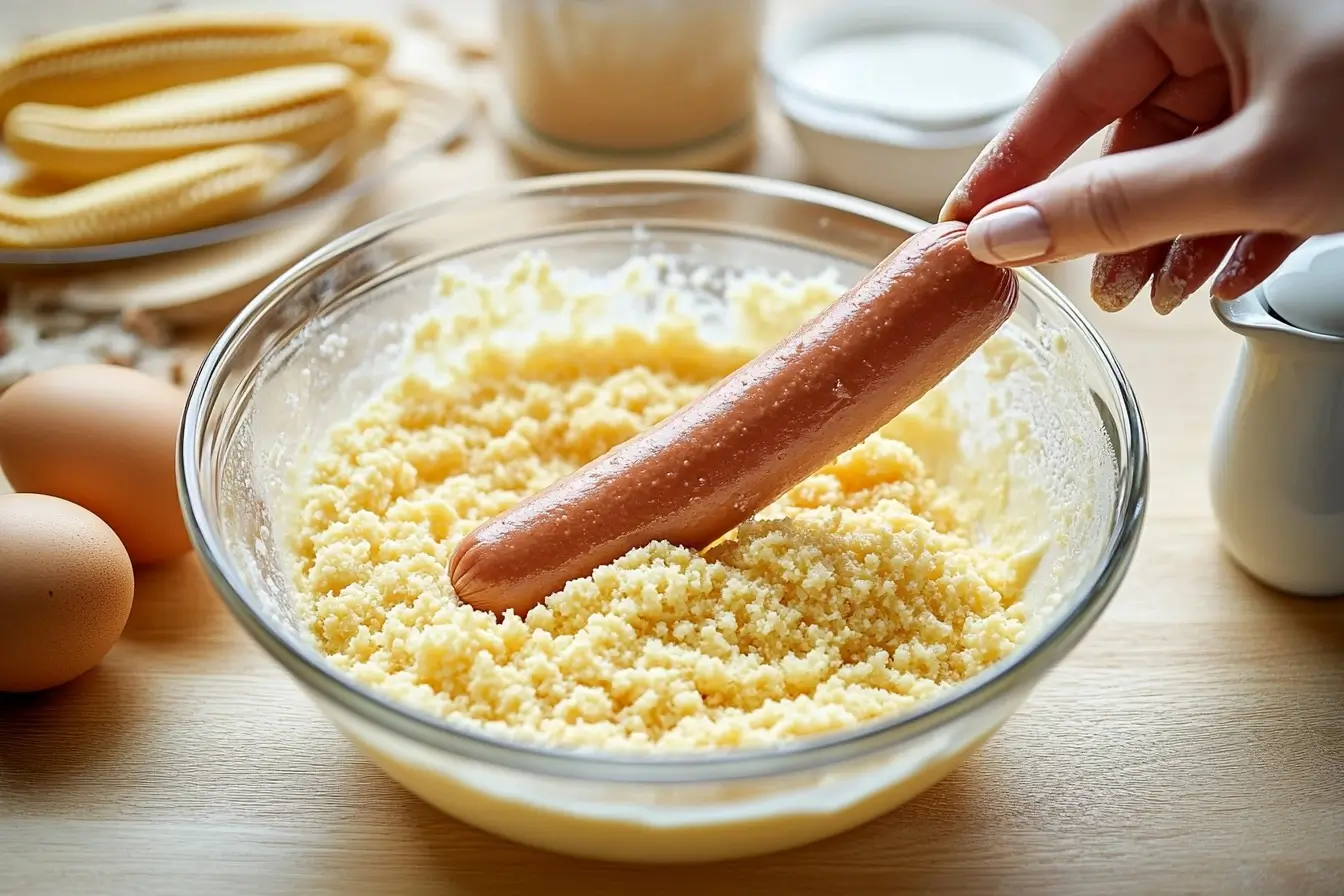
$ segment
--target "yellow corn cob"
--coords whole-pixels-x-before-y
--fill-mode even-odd
[[[98,106],[174,86],[219,79],[275,67],[326,62],[344,64],[362,76],[380,71],[390,54],[390,39],[378,26],[362,22],[314,21],[262,14],[200,14],[180,13],[142,17],[112,24],[76,29],[36,39],[22,46],[0,70],[0,119],[21,102],[40,102],[76,106]]]
[[[361,100],[358,111],[358,131],[367,147],[382,142],[395,124],[406,106],[406,90],[400,85],[384,77],[374,77],[361,85]]]
[[[329,181],[348,180],[359,176],[366,157],[372,151],[386,142],[390,131],[398,121],[407,104],[407,91],[402,85],[391,80],[385,75],[377,75],[360,83],[357,123],[340,147],[341,156],[328,176]]]
[[[295,153],[287,147],[268,145],[239,145],[201,152],[148,166],[59,193],[31,196],[34,180],[26,180],[27,188],[0,189],[0,246],[35,249],[110,244],[186,232],[244,216],[254,211],[266,187],[294,161]]]
[[[0,185],[0,195],[4,195],[36,198],[47,196],[66,191],[70,188],[70,184],[50,176],[26,170],[21,176]]]
[[[358,121],[359,78],[350,69],[334,63],[279,68],[220,80],[178,87],[91,109],[29,102],[17,106],[4,121],[4,140],[10,150],[37,170],[74,183],[86,182],[202,150],[243,143],[285,143],[312,154],[353,129]]]

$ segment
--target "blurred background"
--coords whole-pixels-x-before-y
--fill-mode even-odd
[[[792,0],[295,0],[283,3],[254,0],[49,0],[34,4],[7,4],[0,18],[0,48],[12,55],[26,42],[68,29],[169,11],[259,10],[319,20],[350,19],[372,22],[388,35],[392,49],[385,73],[403,94],[398,118],[378,147],[334,171],[316,164],[294,174],[271,206],[238,213],[207,228],[163,226],[148,239],[91,239],[82,244],[0,245],[0,273],[8,292],[0,370],[0,390],[26,373],[61,363],[108,359],[176,380],[189,376],[201,348],[273,275],[335,235],[361,222],[444,194],[529,175],[610,168],[677,168],[731,170],[822,185],[932,219],[947,192],[1060,48],[1100,12],[1104,0],[947,0],[937,3]],[[31,164],[4,151],[0,171],[14,193],[27,190]],[[1086,276],[1077,264],[1046,272],[1076,298]]]
[[[27,42],[79,27],[170,11],[270,11],[313,20],[352,19],[374,24],[391,40],[391,56],[379,77],[399,91],[390,131],[332,170],[319,158],[282,178],[268,205],[235,211],[204,227],[166,222],[148,235],[90,236],[78,243],[0,244],[0,272],[9,297],[0,329],[0,389],[26,374],[57,364],[105,359],[183,381],[218,329],[277,273],[337,234],[379,215],[464,189],[544,173],[620,168],[721,169],[824,185],[931,220],[948,191],[1054,56],[1107,5],[1101,0],[944,0],[936,4],[875,0],[620,0],[290,0],[284,4],[253,0],[49,0],[36,4],[6,4],[0,20],[0,50],[12,56]],[[16,196],[32,192],[32,162],[0,149],[0,174]],[[1086,282],[1085,265],[1045,271],[1075,299]]]
[[[950,2],[795,0],[625,0],[618,4],[585,0],[265,0],[55,0],[37,4],[7,4],[0,25],[0,48],[8,50],[30,38],[81,25],[170,10],[258,10],[316,18],[354,18],[377,22],[395,38],[391,69],[446,86],[468,88],[483,99],[495,102],[502,91],[510,49],[537,54],[536,32],[549,30],[547,73],[567,72],[577,78],[589,51],[607,53],[622,45],[632,48],[630,59],[609,68],[662,73],[670,59],[690,64],[684,80],[710,77],[693,69],[711,53],[768,55],[770,48],[812,33],[818,40],[873,11],[893,29],[973,31],[1008,11],[1038,24],[1065,44],[1111,4],[1105,0],[958,0]],[[827,181],[801,153],[778,109],[767,73],[754,84],[759,140],[752,156],[722,164],[698,165],[690,158],[686,167],[735,167],[755,173],[804,181]],[[453,165],[436,167],[433,189],[450,190],[477,182],[482,174],[499,177],[539,173],[558,166],[529,158],[530,165],[477,145],[478,152],[458,153]],[[481,128],[475,136],[507,139],[498,124]],[[612,104],[613,97],[598,90],[589,95],[593,105]],[[611,159],[605,167],[624,166],[641,159]],[[1002,27],[988,26],[991,38],[1005,38]],[[650,36],[664,43],[658,52],[647,48]],[[859,91],[869,93],[879,86],[873,79]],[[895,10],[889,17],[880,14],[883,7]],[[667,157],[647,161],[681,162]],[[530,13],[534,28],[523,21]]]

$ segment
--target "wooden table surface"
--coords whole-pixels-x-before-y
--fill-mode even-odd
[[[377,893],[518,894],[531,892],[640,893],[1153,893],[1344,894],[1344,603],[1284,597],[1251,583],[1221,554],[1206,495],[1207,441],[1238,345],[1198,298],[1166,320],[1139,306],[1115,317],[1091,313],[1134,382],[1152,437],[1151,504],[1141,546],[1123,589],[1084,643],[1046,679],[1020,713],[963,768],[911,804],[846,836],[778,856],[700,868],[658,869],[597,865],[513,846],[445,817],[399,788],[349,746],[227,614],[192,558],[139,574],[134,610],[123,638],[99,669],[50,694],[0,700],[0,893]],[[519,173],[483,132],[468,147],[433,164],[435,191]],[[770,120],[758,171],[778,176],[804,176],[778,122]],[[1090,14],[1088,6],[1021,2],[1069,37]],[[1086,268],[1074,264],[1051,272],[1071,296],[1083,299]],[[401,196],[383,197],[391,206],[426,192],[423,170]]]

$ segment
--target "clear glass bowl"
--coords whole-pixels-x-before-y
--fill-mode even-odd
[[[620,755],[559,750],[514,743],[418,714],[347,678],[318,654],[296,617],[280,519],[285,483],[332,424],[347,416],[390,377],[409,321],[429,307],[438,264],[450,260],[493,274],[524,249],[545,249],[557,265],[608,271],[633,256],[658,252],[700,265],[787,271],[804,278],[832,267],[852,283],[922,223],[884,207],[814,188],[750,177],[699,173],[621,172],[534,179],[451,198],[378,221],[337,240],[288,271],[246,308],[213,347],[191,389],[180,440],[180,490],[193,539],[213,582],[242,625],[307,691],[326,715],[386,773],[445,812],[509,839],[575,855],[627,861],[696,861],[764,853],[821,839],[883,814],[941,779],[998,729],[1044,675],[1078,643],[1114,594],[1131,560],[1142,523],[1147,485],[1146,439],[1134,395],[1107,347],[1069,302],[1037,272],[1023,271],[1021,303],[1006,331],[1041,359],[1045,376],[1015,392],[975,357],[948,380],[968,413],[967,445],[1000,463],[1015,449],[976,430],[990,401],[1017,407],[1048,437],[1010,462],[1027,464],[1048,481],[1047,493],[1075,499],[1001,510],[1035,516],[1072,508],[1058,523],[1066,542],[1047,557],[1028,597],[1038,608],[1029,641],[995,667],[909,713],[775,747],[674,755]]]

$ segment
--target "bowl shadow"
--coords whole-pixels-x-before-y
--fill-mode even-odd
[[[115,662],[115,653],[99,666],[61,686],[33,694],[0,694],[0,806],[12,807],[56,797],[102,769],[117,766],[134,746],[134,732],[141,725],[146,709],[133,675]]]
[[[223,606],[207,578],[195,553],[190,553],[180,558],[155,565],[137,567],[135,592],[132,610],[122,637],[134,641],[154,641],[174,639],[207,629],[217,624],[223,613]]]
[[[573,858],[511,843],[451,818],[406,792],[405,832],[419,841],[419,854],[433,857],[433,874],[456,891],[477,896],[498,896],[527,892],[581,892],[588,896],[637,893],[643,896],[726,893],[742,896],[810,891],[841,892],[849,896],[938,891],[964,884],[965,844],[980,837],[975,820],[983,811],[985,790],[992,787],[988,767],[972,758],[949,777],[909,803],[859,828],[807,846],[754,858],[713,863],[663,866],[613,863]]]
[[[1219,550],[1223,576],[1239,578],[1255,597],[1274,611],[1278,620],[1294,628],[1304,645],[1344,653],[1344,594],[1331,596],[1310,596],[1298,595],[1276,589],[1245,572],[1225,551]]]

